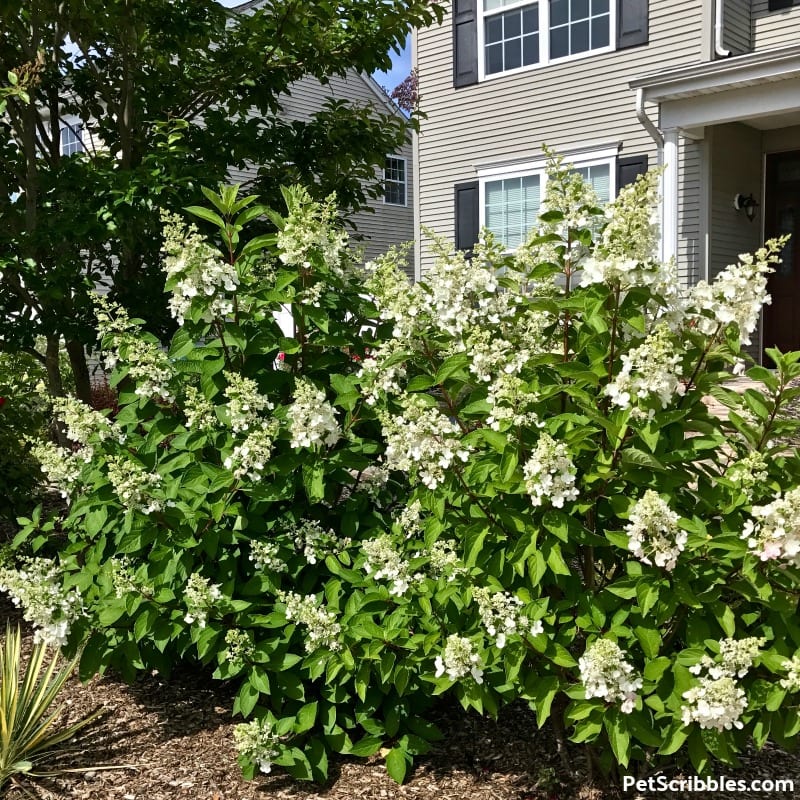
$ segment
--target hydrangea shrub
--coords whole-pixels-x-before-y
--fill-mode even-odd
[[[732,762],[746,741],[790,743],[800,730],[800,627],[796,622],[800,462],[783,440],[796,426],[780,419],[780,408],[799,395],[800,355],[771,352],[778,370],[750,369],[766,390],[736,393],[722,386],[753,334],[779,241],[691,290],[681,289],[674,266],[654,260],[655,174],[642,179],[603,210],[579,176],[555,159],[550,167],[541,224],[527,244],[510,257],[487,236],[469,260],[440,243],[435,265],[419,284],[408,286],[397,250],[360,271],[350,257],[332,205],[315,206],[300,190],[287,191],[288,216],[281,218],[231,190],[207,194],[214,208],[191,210],[217,228],[217,248],[175,219],[168,221],[164,264],[173,313],[183,322],[167,352],[104,300],[97,309],[121,407],[114,418],[62,400],[58,408],[75,450],[42,446],[42,466],[71,502],[59,521],[28,520],[17,544],[36,551],[20,568],[45,576],[29,599],[17,568],[2,567],[0,586],[22,604],[41,637],[84,647],[80,668],[85,676],[111,665],[126,675],[196,659],[239,687],[234,710],[248,719],[235,734],[242,767],[249,776],[279,764],[299,778],[323,778],[331,752],[367,756],[382,751],[396,780],[440,733],[424,716],[434,697],[450,692],[465,707],[489,714],[522,697],[559,738],[587,744],[593,762],[607,771],[686,756],[701,771],[712,757]],[[269,212],[279,233],[246,241],[246,224]],[[712,393],[730,407],[729,422],[710,416],[702,399]],[[284,335],[273,315],[282,307],[291,312],[293,335]]]

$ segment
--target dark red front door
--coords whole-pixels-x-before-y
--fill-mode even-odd
[[[777,347],[783,352],[800,349],[800,150],[785,153],[766,155],[765,218],[765,239],[791,233],[791,238],[782,253],[783,263],[776,265],[776,271],[768,279],[768,290],[772,298],[771,306],[765,306],[763,348]],[[771,365],[771,361],[765,356],[764,365]]]

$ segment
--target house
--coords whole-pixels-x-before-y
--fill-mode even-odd
[[[649,166],[664,164],[661,216],[663,258],[675,257],[682,281],[688,284],[713,277],[740,253],[757,248],[765,238],[788,232],[794,235],[783,254],[783,264],[769,282],[773,303],[765,309],[754,356],[761,357],[764,348],[800,349],[800,139],[800,0],[708,0],[692,3],[670,0],[456,0],[442,25],[416,32],[412,56],[419,73],[419,96],[425,118],[414,147],[417,194],[416,239],[424,226],[453,239],[459,248],[469,249],[484,224],[512,250],[521,242],[537,216],[544,178],[542,142],[566,156],[607,200]],[[423,244],[417,246],[417,263],[423,272],[432,257]]]
[[[367,205],[370,211],[362,211],[349,215],[348,219],[356,228],[350,233],[356,244],[363,246],[365,260],[370,260],[387,251],[391,246],[411,242],[414,237],[414,185],[412,179],[412,143],[409,135],[408,141],[399,151],[387,154],[383,170],[376,173],[376,181],[383,181],[383,191],[380,197],[368,199]],[[330,100],[345,101],[349,103],[377,107],[383,113],[403,114],[369,75],[352,70],[344,77],[332,76],[325,86],[314,78],[306,76],[292,85],[289,93],[280,99],[282,117],[288,121],[307,121]],[[233,169],[229,171],[232,182],[246,184],[254,178],[257,170],[252,167],[244,170]],[[414,265],[411,254],[407,270],[410,279],[414,279]]]
[[[412,178],[413,148],[410,135],[407,143],[396,152],[387,153],[383,169],[376,174],[376,181],[384,183],[381,197],[367,199],[368,210],[349,215],[348,220],[356,227],[351,239],[364,247],[364,260],[370,260],[387,251],[391,246],[411,242],[414,237],[414,186]],[[283,120],[307,122],[329,101],[342,101],[353,105],[373,107],[382,112],[404,116],[400,110],[370,75],[351,69],[345,76],[332,75],[324,85],[313,77],[307,76],[294,83],[280,102]],[[231,169],[229,173],[233,182],[246,184],[255,177],[257,170],[254,166],[246,170]],[[264,0],[250,0],[230,8],[233,14],[245,14],[264,5]],[[411,252],[407,269],[408,277],[413,280],[415,273],[413,257]]]

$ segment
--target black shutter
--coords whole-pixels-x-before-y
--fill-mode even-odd
[[[478,83],[477,19],[477,0],[453,0],[453,83],[456,88]]]
[[[794,3],[793,4],[793,0],[769,0],[768,6],[768,10],[771,11],[780,10],[792,7]]]
[[[648,19],[649,4],[648,0],[618,0],[618,11],[617,16],[618,24],[617,49],[621,49],[636,46],[647,44],[649,32]]]
[[[455,213],[455,243],[457,249],[471,252],[479,237],[480,220],[479,205],[479,181],[472,181],[454,185]]]
[[[648,155],[643,155],[633,156],[617,159],[617,194],[624,187],[635,182],[636,178],[647,171],[648,167]]]

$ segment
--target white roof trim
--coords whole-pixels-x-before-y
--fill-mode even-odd
[[[792,46],[756,52],[721,60],[691,65],[650,74],[629,83],[631,89],[643,89],[646,101],[653,102],[683,98],[724,91],[741,86],[774,82],[800,76],[800,46]]]

